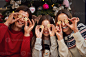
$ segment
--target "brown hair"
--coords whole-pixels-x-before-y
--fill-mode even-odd
[[[38,25],[41,25],[42,23],[42,21],[47,20],[51,23],[49,24],[54,24],[54,22],[51,16],[49,15],[45,15],[41,17],[38,23]],[[32,50],[35,44],[36,38],[36,36],[33,36],[31,42],[31,48]],[[43,39],[44,41],[43,35],[42,38],[42,57],[45,49]],[[49,36],[49,38],[50,38],[50,37]]]
[[[57,23],[58,19],[57,19],[60,14],[63,13],[67,15],[69,17],[67,18],[72,18],[72,14],[68,11],[66,9],[62,9],[61,11],[60,9],[56,15],[55,20],[55,25]]]

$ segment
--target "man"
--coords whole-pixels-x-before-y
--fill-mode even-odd
[[[21,6],[15,10],[15,12],[10,15],[9,16],[6,22],[4,23],[0,23],[0,57],[30,57],[31,56],[30,49],[30,41],[33,35],[31,31],[33,28],[35,24],[32,18],[32,22],[30,21],[28,17],[32,16],[31,15],[31,13],[28,7],[26,6]],[[27,20],[24,19],[27,17]],[[29,26],[27,25],[29,22]],[[21,15],[21,17],[18,16]],[[25,27],[24,28],[24,29],[21,28]]]

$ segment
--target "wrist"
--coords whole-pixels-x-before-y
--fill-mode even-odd
[[[58,39],[59,41],[63,39],[61,36],[61,38],[59,37]]]
[[[7,26],[11,25],[7,22],[3,23]]]
[[[64,38],[60,36],[59,35],[59,38],[57,35],[58,40],[62,40]]]
[[[72,30],[74,31],[74,33],[78,32],[80,30],[77,29]]]
[[[36,37],[39,38],[41,39],[41,37]]]
[[[24,33],[24,36],[30,36],[30,33]]]
[[[50,37],[54,36],[55,35],[50,35]]]

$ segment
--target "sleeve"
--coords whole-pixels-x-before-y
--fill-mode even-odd
[[[56,40],[58,41],[59,49],[59,56],[62,57],[72,57],[72,56],[65,43],[64,42],[63,38],[62,40]]]
[[[8,28],[4,23],[0,23],[0,43],[1,43],[3,38],[4,38],[6,31],[7,33]]]
[[[74,37],[76,41],[76,46],[78,49],[81,55],[86,55],[86,41],[82,36],[80,32],[77,32],[73,34]]]
[[[42,42],[42,39],[38,38],[36,38],[36,41],[34,47],[32,51],[32,57],[42,57],[42,53],[41,48],[42,50],[42,44],[41,46]]]
[[[58,57],[57,45],[56,38],[57,37],[54,36],[50,37],[51,43],[50,49],[51,55],[51,57]]]
[[[30,46],[31,36],[33,35],[31,31],[30,36],[26,37],[25,35],[23,38],[23,39],[21,47],[21,57],[31,57],[31,51]]]

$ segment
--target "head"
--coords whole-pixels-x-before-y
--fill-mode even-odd
[[[19,7],[14,11],[17,12],[23,15],[23,17],[27,17],[31,19],[32,15],[28,7],[26,6],[21,6]],[[22,18],[20,19],[14,23],[16,27],[21,28],[23,27],[25,23],[24,18]]]
[[[57,14],[55,18],[55,24],[59,21],[61,21],[62,29],[65,34],[67,32],[72,30],[65,24],[64,20],[68,18],[72,18],[72,14],[68,11],[64,9],[62,10],[60,10]],[[70,24],[71,24],[70,20],[69,23]]]
[[[45,15],[41,17],[39,21],[38,25],[43,25],[44,26],[43,35],[44,36],[49,36],[49,33],[47,25],[50,24],[54,24],[53,18],[52,17],[48,15]]]

